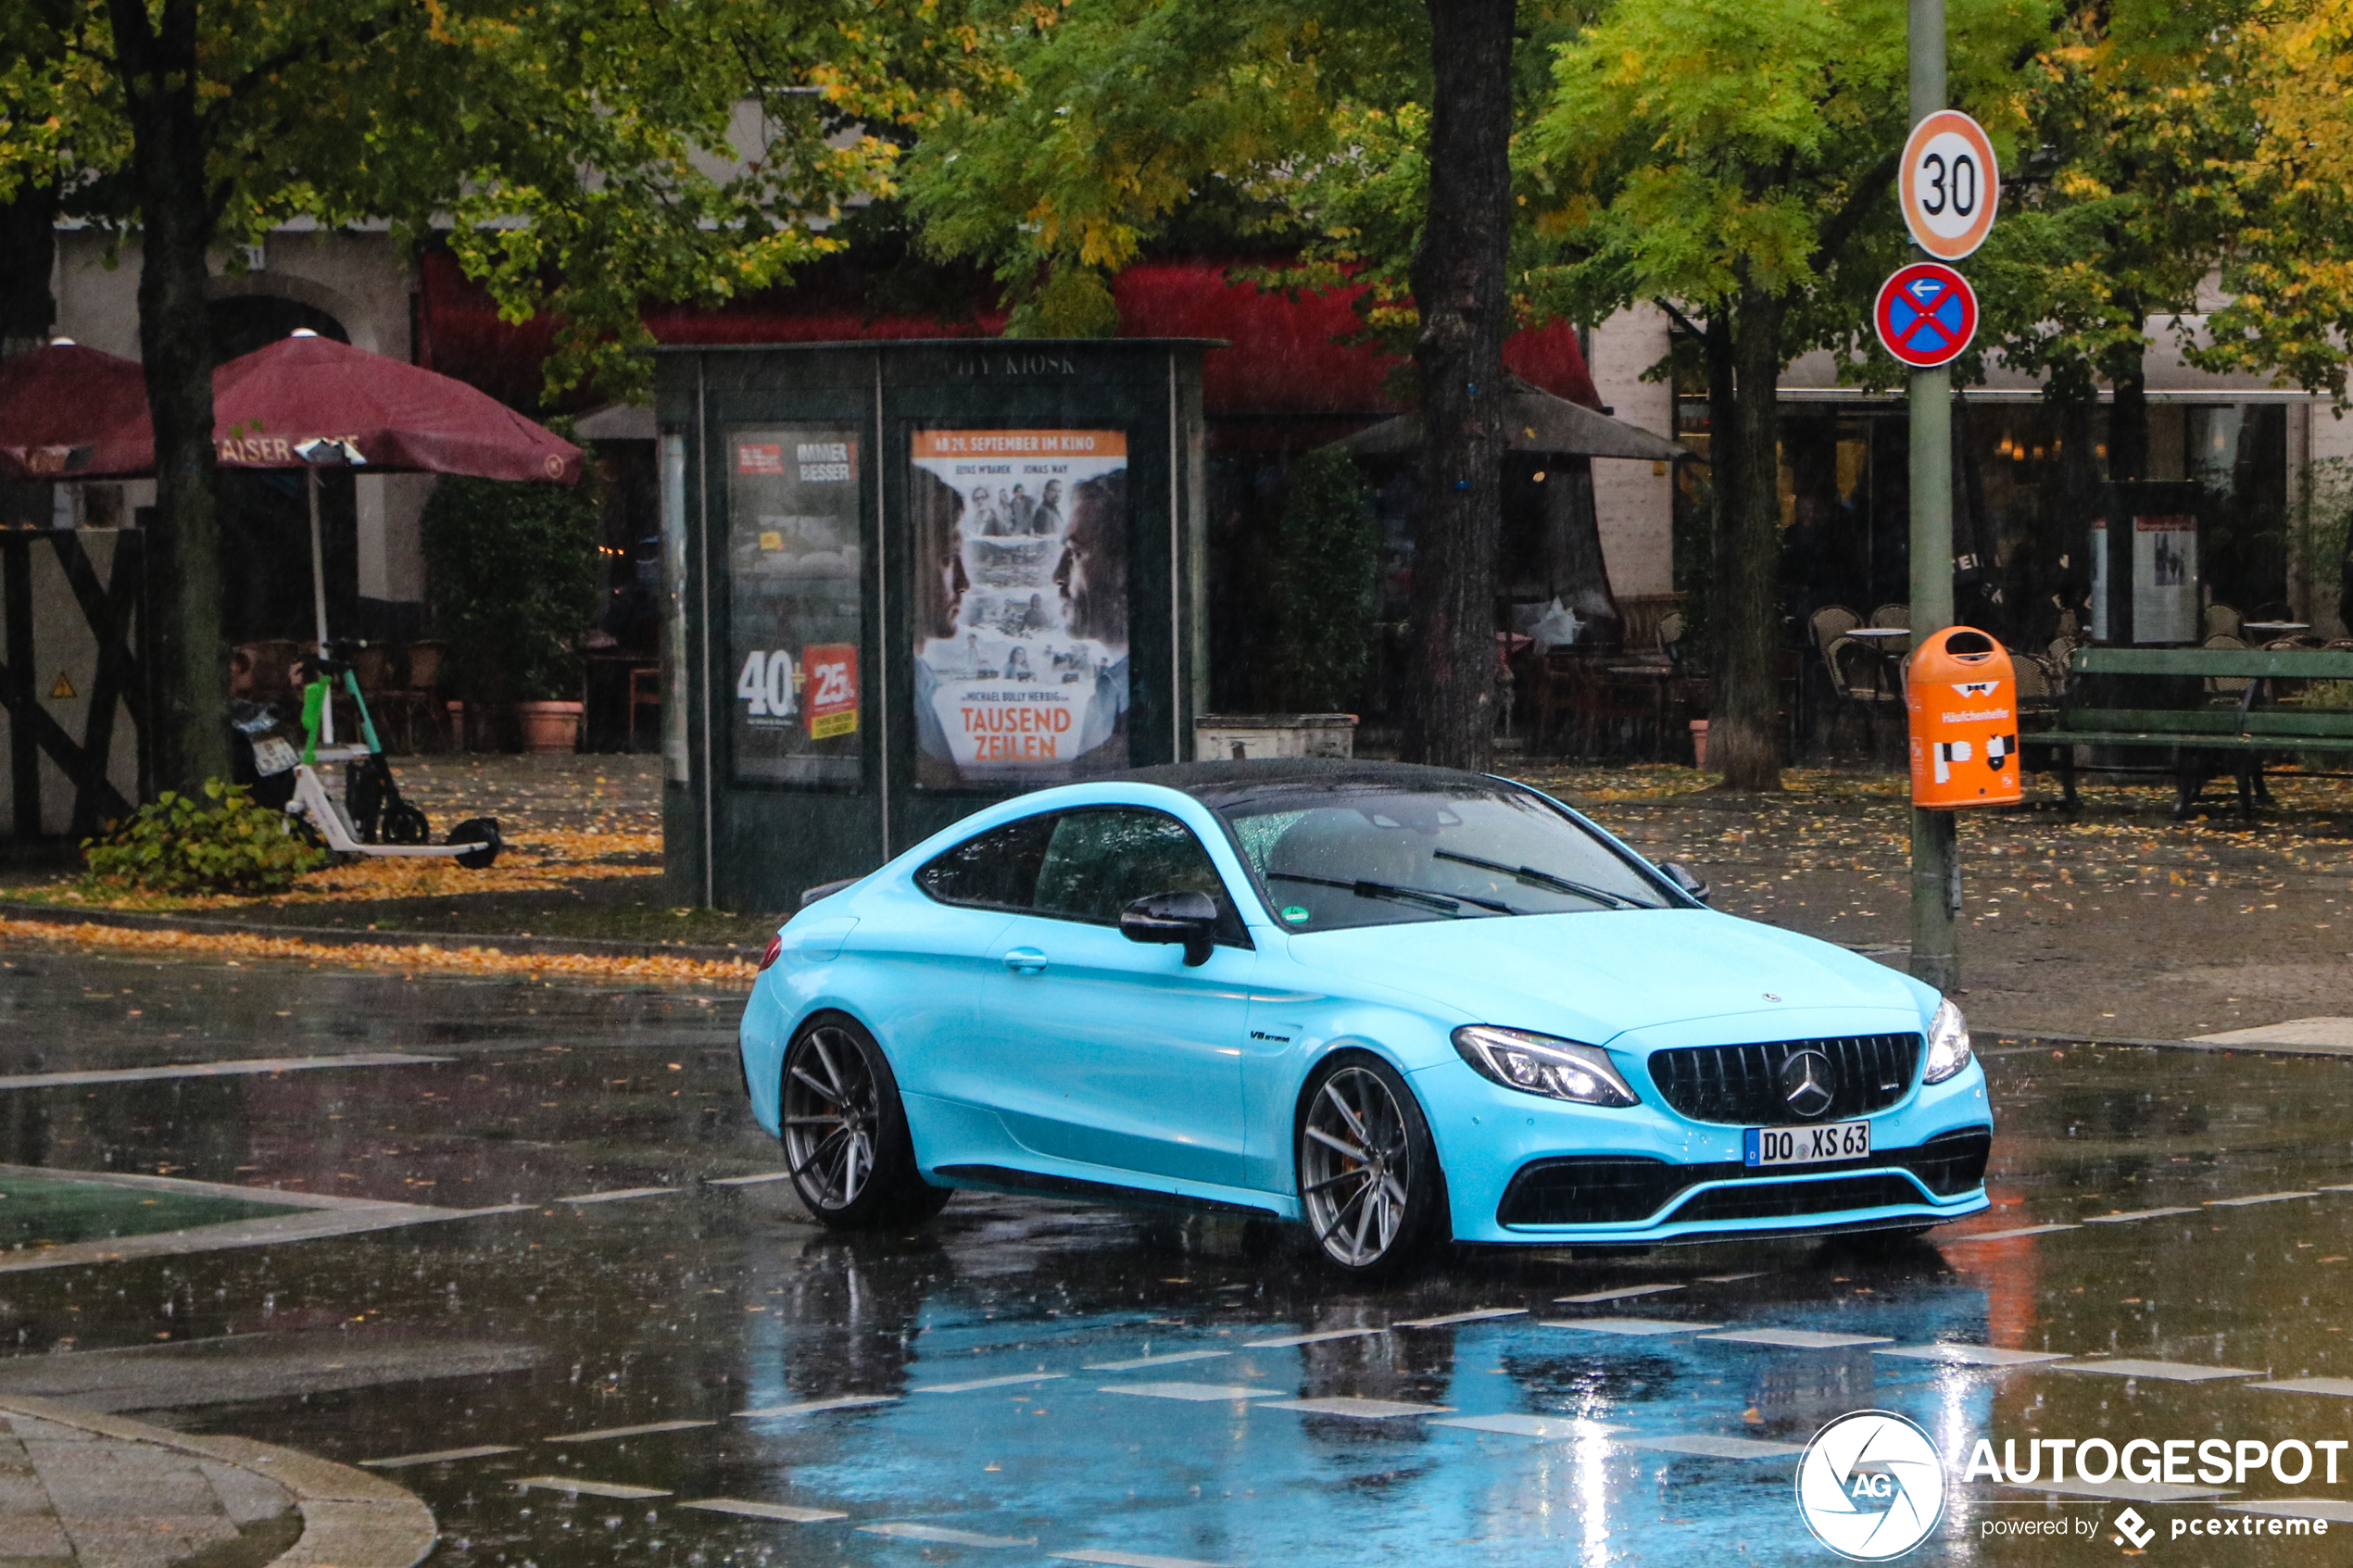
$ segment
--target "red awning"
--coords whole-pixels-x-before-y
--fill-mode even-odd
[[[144,375],[139,362],[62,341],[0,362],[0,475],[36,482],[146,474],[153,465]]]

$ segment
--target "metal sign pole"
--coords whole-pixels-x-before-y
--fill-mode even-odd
[[[1910,620],[1915,648],[1928,635],[1953,624],[1951,384],[1949,367],[1911,370],[1909,380]],[[1913,976],[1943,991],[1955,990],[1960,981],[1957,937],[1959,888],[1956,811],[1911,809],[1912,892],[1909,970]],[[1946,107],[1946,35],[1944,0],[1908,0],[1909,119],[1915,124]]]

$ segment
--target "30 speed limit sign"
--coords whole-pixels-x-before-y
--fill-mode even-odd
[[[1904,151],[1900,177],[1901,206],[1912,238],[1925,252],[1944,261],[1957,260],[1973,253],[1984,241],[1994,223],[1999,194],[1999,178],[1994,151],[1984,130],[1966,113],[1945,109],[1925,117],[1912,131]]]

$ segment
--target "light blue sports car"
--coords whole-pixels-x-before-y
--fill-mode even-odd
[[[1529,787],[1487,776],[1393,764],[1283,761],[1184,764],[1046,790],[987,808],[855,883],[816,891],[770,944],[741,1028],[743,1063],[757,1120],[780,1136],[800,1197],[831,1226],[903,1224],[933,1214],[957,1186],[1041,1193],[1304,1222],[1333,1265],[1359,1275],[1396,1270],[1439,1243],[1636,1245],[1747,1236],[1920,1229],[1982,1210],[1992,1109],[1961,1013],[1927,986],[1835,946],[1709,910],[1705,887],[1680,866],[1654,867],[1572,809]]]

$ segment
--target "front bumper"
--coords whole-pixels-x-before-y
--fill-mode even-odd
[[[1866,1160],[1767,1171],[1744,1166],[1740,1126],[1693,1123],[1654,1104],[1607,1110],[1569,1105],[1506,1090],[1451,1063],[1413,1074],[1446,1172],[1454,1236],[1464,1242],[1528,1245],[1634,1245],[1925,1226],[1957,1219],[1988,1207],[1982,1178],[1993,1124],[1982,1070],[1975,1063],[1944,1085],[1916,1086],[1893,1107],[1869,1116],[1874,1153]]]

